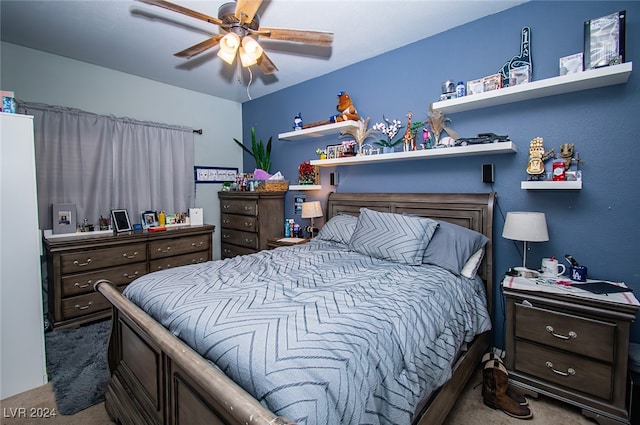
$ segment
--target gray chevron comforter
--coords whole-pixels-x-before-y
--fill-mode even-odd
[[[456,276],[436,266],[410,266],[377,259],[350,251],[339,243],[314,240],[306,244],[260,252],[255,254],[166,270],[142,276],[127,287],[125,295],[190,346],[213,363],[273,412],[303,424],[409,424],[417,404],[450,378],[453,360],[462,345],[477,334],[490,329],[490,318],[487,312],[484,289],[480,281]]]

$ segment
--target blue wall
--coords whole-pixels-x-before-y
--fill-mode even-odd
[[[638,247],[640,236],[637,216],[640,206],[638,191],[640,150],[640,71],[634,70],[626,84],[549,97],[450,115],[452,128],[462,136],[474,136],[482,131],[508,135],[518,146],[518,153],[457,158],[419,160],[321,169],[323,190],[305,193],[308,200],[324,200],[329,191],[354,192],[498,192],[498,203],[494,223],[494,245],[496,286],[508,267],[521,264],[521,246],[500,236],[507,211],[541,211],[546,213],[550,236],[550,242],[532,244],[527,263],[531,268],[538,268],[542,257],[570,253],[589,268],[590,277],[623,281],[640,293],[640,273],[635,267],[640,259]],[[532,32],[533,80],[558,76],[558,58],[583,51],[583,21],[623,10],[627,10],[626,61],[640,61],[640,2],[590,1],[533,1],[420,41],[394,51],[243,104],[243,130],[247,141],[250,127],[255,126],[259,138],[274,137],[272,171],[280,170],[294,183],[297,179],[297,165],[303,161],[316,158],[315,150],[337,142],[337,136],[291,142],[277,140],[278,133],[290,131],[294,115],[301,111],[305,122],[319,121],[335,113],[336,94],[342,90],[350,93],[361,116],[371,118],[371,124],[381,121],[383,116],[405,120],[407,112],[412,111],[415,119],[426,119],[430,102],[438,99],[442,82],[449,79],[467,81],[495,73],[508,59],[519,53],[521,27],[529,26]],[[529,191],[520,189],[520,181],[525,180],[529,141],[538,136],[543,137],[547,149],[572,141],[583,160],[583,190]],[[496,295],[496,345],[503,345],[503,317],[499,291]],[[495,163],[495,185],[481,183],[481,166],[485,163]],[[329,174],[332,170],[339,174],[339,187],[329,187]],[[286,215],[293,217],[293,195],[292,191],[287,195]],[[640,325],[633,324],[631,341],[640,342]],[[253,169],[253,161],[245,156],[245,170]]]

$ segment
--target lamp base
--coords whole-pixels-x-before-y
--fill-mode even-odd
[[[529,269],[525,267],[514,267],[513,270],[515,270],[517,274],[518,277],[532,278],[536,278],[539,276],[539,272],[534,270]]]

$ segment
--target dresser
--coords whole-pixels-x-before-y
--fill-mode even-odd
[[[109,279],[122,290],[133,280],[147,273],[178,266],[209,261],[212,259],[212,236],[215,226],[208,225],[173,228],[159,232],[130,232],[105,236],[96,236],[77,234],[67,237],[59,237],[45,240],[49,287],[48,291],[49,315],[54,328],[70,327],[111,316],[110,303],[100,294],[93,290],[94,283],[100,279]]]
[[[630,323],[634,320],[638,308],[637,301],[632,293],[604,295],[582,295],[582,291],[572,293],[548,292],[539,288],[529,291],[526,286],[517,284],[517,278],[506,277],[502,284],[506,303],[506,352],[505,361],[512,384],[533,395],[540,393],[574,405],[582,409],[583,415],[594,419],[601,424],[629,424],[629,415],[626,408],[627,394],[627,367]]]
[[[284,197],[286,192],[250,192],[234,191],[224,192],[219,192],[221,224],[220,228],[221,240],[221,252],[222,258],[228,258],[240,255],[254,253],[268,248],[268,242],[270,238],[282,237],[284,233]]]

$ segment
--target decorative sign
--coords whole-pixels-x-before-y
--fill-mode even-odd
[[[194,179],[196,183],[215,183],[234,182],[238,173],[238,168],[217,167],[201,166],[194,166]]]
[[[503,80],[508,82],[510,77],[510,70],[528,65],[529,67],[529,74],[531,78],[533,74],[531,48],[531,31],[530,27],[526,26],[521,29],[521,47],[520,54],[513,57],[505,63],[498,73],[502,75]]]

